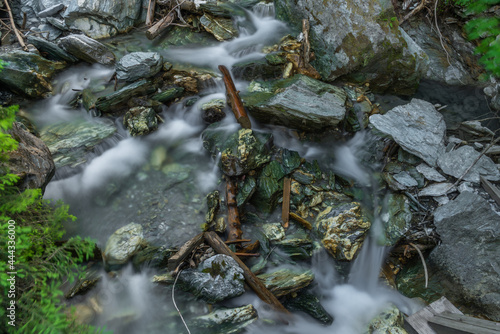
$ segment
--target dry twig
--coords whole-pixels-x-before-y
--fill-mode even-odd
[[[420,249],[415,245],[413,243],[409,243],[418,253],[422,262],[424,270],[425,280],[425,288],[429,287],[428,286],[428,273],[424,257]]]
[[[177,274],[175,279],[174,282],[172,290],[172,299],[174,306],[178,313],[188,333],[191,334],[191,333],[177,305],[175,301],[175,295],[174,297],[175,290],[175,286],[179,276],[181,274],[182,270],[180,270]]]

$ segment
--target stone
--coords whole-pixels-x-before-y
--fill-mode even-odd
[[[321,237],[321,241],[326,250],[337,260],[345,261],[349,261],[353,260],[361,247],[371,225],[371,222],[364,217],[361,210],[361,205],[356,202],[342,204],[336,207],[329,206],[318,214],[314,227]]]
[[[500,321],[500,295],[497,290],[500,285],[499,269],[500,265],[500,234],[500,216],[493,211],[489,203],[479,195],[468,192],[463,192],[454,200],[436,209],[434,213],[434,222],[442,242],[432,252],[428,258],[431,272],[437,271],[451,281],[453,291],[446,292],[454,295],[460,299],[466,301],[468,306],[473,305],[479,309],[480,313],[496,321]]]
[[[236,176],[246,174],[250,171],[260,167],[270,160],[270,152],[272,144],[272,135],[267,133],[256,131],[249,129],[241,129],[235,133],[229,132],[217,122],[212,124],[205,129],[202,134],[203,146],[214,156],[221,154],[219,165],[224,173],[229,176]]]
[[[301,311],[308,314],[323,324],[327,325],[331,325],[333,321],[333,317],[324,309],[319,300],[316,296],[310,293],[306,292],[300,292],[297,297],[293,298],[289,298],[285,301],[284,305],[288,310],[293,311]]]
[[[389,136],[405,150],[414,155],[421,158],[432,167],[437,166],[437,160],[444,152],[444,143],[446,127],[443,117],[435,108],[431,103],[417,99],[412,99],[410,103],[405,105],[395,107],[383,115],[378,114],[370,116],[369,121],[376,129],[384,134]]]
[[[140,79],[148,78],[154,76],[162,69],[163,63],[163,57],[159,53],[153,52],[132,52],[122,57],[116,64],[116,74],[118,79],[130,82]]]
[[[114,232],[107,241],[103,255],[105,263],[112,266],[125,264],[134,254],[140,250],[144,243],[142,226],[135,223],[130,223]]]
[[[417,171],[423,175],[426,179],[432,181],[441,182],[446,181],[446,178],[442,175],[434,168],[423,163],[421,164],[420,164],[416,167]]]
[[[332,81],[339,77],[347,77],[358,82],[370,82],[370,88],[381,92],[388,91],[411,95],[418,86],[420,74],[417,69],[416,59],[418,55],[411,52],[399,28],[399,24],[390,1],[368,0],[335,0],[331,1],[311,0],[285,0],[275,2],[277,17],[301,32],[301,19],[308,19],[310,23],[310,42],[316,58],[311,64],[319,71],[323,80]]]
[[[277,241],[281,240],[286,237],[285,236],[285,231],[281,223],[271,223],[267,224],[264,224],[262,227],[263,232],[268,240],[271,241]]]
[[[404,322],[404,314],[395,306],[391,304],[391,305],[382,311],[378,316],[371,320],[372,321],[368,324],[369,329],[367,333],[378,334],[407,334],[407,331],[403,328]]]
[[[454,187],[452,183],[444,182],[442,183],[434,183],[425,187],[419,191],[418,195],[421,197],[439,197],[455,191],[456,191],[456,187]]]
[[[167,177],[161,181],[162,186],[165,191],[184,181],[188,179],[190,175],[191,169],[189,166],[176,163],[172,163],[165,166],[161,169],[162,173]]]
[[[183,288],[191,292],[196,296],[211,304],[241,295],[245,292],[243,271],[239,266],[234,259],[226,255],[220,254],[213,256],[201,263],[197,269],[190,269],[184,270],[180,273],[179,278],[183,285]]]
[[[249,176],[247,175],[244,180],[238,182],[238,189],[236,199],[238,208],[239,207],[240,207],[247,203],[251,198],[255,192],[257,188],[257,182],[255,177]]]
[[[385,244],[388,246],[394,246],[409,229],[411,224],[412,216],[408,199],[404,194],[390,194],[387,198],[387,212],[381,215],[381,219],[384,226],[385,234]]]
[[[201,105],[202,119],[207,123],[211,124],[217,122],[221,121],[226,115],[223,110],[226,105],[226,101],[223,99],[215,99]]]
[[[56,14],[65,8],[65,6],[63,3],[59,3],[45,9],[39,12],[37,15],[39,18],[43,18],[55,15]]]
[[[228,40],[238,36],[238,31],[235,27],[232,18],[225,18],[215,17],[207,13],[206,13],[199,19],[201,25],[219,41]]]
[[[108,65],[114,65],[115,61],[115,55],[103,44],[85,35],[77,35],[73,34],[59,39],[58,44],[67,52],[73,56],[81,60],[92,64],[96,63],[107,66]]]
[[[281,269],[271,273],[262,274],[257,276],[271,293],[278,298],[297,292],[306,287],[314,280],[314,275],[311,270],[302,271],[287,269]]]
[[[297,232],[290,234],[286,234],[286,237],[282,240],[275,242],[279,249],[285,253],[293,260],[301,260],[310,258],[312,256],[313,248],[314,248],[312,238],[302,230],[297,230]]]
[[[255,60],[251,60],[241,61],[233,64],[231,69],[233,74],[236,78],[242,78],[247,81],[256,80],[270,80],[277,79],[281,78],[283,70],[283,66],[269,64],[269,62],[264,59],[259,59]]]
[[[150,94],[156,91],[155,85],[146,80],[140,80],[124,87],[119,90],[112,93],[108,95],[102,96],[97,99],[95,103],[95,107],[99,110],[105,113],[112,113],[118,111],[124,107],[132,97],[146,95]]]
[[[70,122],[56,123],[41,129],[41,138],[47,145],[51,153],[57,168],[57,173],[60,174],[61,168],[67,166],[73,168],[75,173],[79,171],[77,167],[86,163],[89,158],[89,154],[97,154],[99,145],[103,143],[105,139],[109,138],[116,133],[117,129],[113,121],[104,119],[94,120],[91,122],[84,119],[81,119]]]
[[[334,127],[343,120],[346,112],[346,94],[342,89],[308,77],[304,75],[296,75],[291,78],[274,82],[272,87],[267,91],[256,91],[248,93],[242,95],[243,102],[252,116],[261,123],[283,125],[290,128],[311,132]]]
[[[415,187],[419,184],[418,183],[408,172],[404,171],[393,175],[393,177],[396,181],[402,185],[407,188]]]
[[[257,180],[257,186],[254,195],[252,196],[251,203],[255,205],[257,209],[264,212],[271,213],[276,207],[279,199],[282,195],[283,189],[283,183],[282,179],[285,175],[284,169],[279,162],[275,160],[266,165],[262,170]]]
[[[184,88],[176,85],[172,85],[167,88],[164,89],[160,92],[154,95],[153,95],[152,99],[161,102],[165,104],[174,100],[182,96],[184,92]]]
[[[48,147],[42,140],[29,132],[25,128],[20,122],[14,122],[12,128],[9,132],[13,138],[19,143],[17,149],[9,153],[9,159],[6,165],[12,174],[19,176],[17,184],[18,188],[22,191],[26,189],[36,189],[41,188],[43,193],[46,186],[55,174],[56,168]]]
[[[27,42],[33,44],[40,52],[44,53],[45,57],[46,58],[53,61],[65,61],[69,63],[74,63],[79,60],[65,51],[60,47],[56,44],[48,41],[42,38],[31,35],[27,37]]]
[[[458,178],[462,176],[469,167],[475,162],[475,164],[464,177],[463,180],[472,182],[478,184],[480,181],[480,176],[482,176],[486,179],[492,181],[496,181],[500,180],[500,171],[492,160],[488,157],[483,155],[477,162],[476,161],[480,155],[480,153],[470,146],[462,146],[455,150],[442,154],[439,158],[437,162],[439,166],[445,174]]]
[[[123,124],[129,131],[132,136],[142,136],[150,133],[156,130],[158,126],[158,122],[156,117],[156,113],[153,108],[141,107],[135,107],[128,110],[123,119]]]
[[[6,63],[1,71],[0,80],[1,84],[13,92],[31,98],[40,98],[47,97],[52,92],[51,79],[57,72],[65,67],[65,63],[50,61],[36,54],[17,50],[6,53],[0,53],[0,58]]]
[[[225,333],[241,333],[248,325],[257,320],[258,316],[257,311],[252,304],[249,305],[227,309],[226,308],[218,309],[206,315],[197,317],[192,320],[193,327],[197,328],[201,334],[201,332],[210,334]]]

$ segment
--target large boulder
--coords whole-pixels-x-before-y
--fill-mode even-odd
[[[64,63],[51,61],[42,57],[37,54],[25,52],[18,50],[5,53],[0,53],[0,59],[7,63],[2,70],[0,77],[0,84],[4,86],[15,93],[23,95],[32,98],[41,98],[51,93],[52,87],[50,83],[51,79],[58,70],[64,68]]]
[[[63,19],[63,24],[67,29],[78,30],[93,38],[105,38],[129,31],[137,23],[141,20],[142,7],[147,8],[147,1],[120,0],[111,1],[101,0],[94,1],[88,0],[28,0],[22,2],[20,12],[27,12],[32,25],[35,25],[45,18],[53,15],[58,11]],[[65,9],[61,9],[59,5],[64,5]]]
[[[32,189],[41,188],[43,192],[46,186],[53,176],[55,172],[55,165],[50,152],[48,148],[42,140],[25,130],[22,123],[14,122],[12,130],[10,132],[12,136],[19,144],[17,150],[9,153],[9,157],[8,166],[11,173],[18,175],[20,179],[17,186],[22,190],[27,189]]]
[[[423,100],[416,99],[412,99],[410,103],[405,105],[395,107],[383,115],[379,114],[370,116],[369,121],[377,130],[393,138],[404,150],[421,158],[431,166],[435,167],[437,164],[437,160],[444,152],[445,148],[444,143],[446,127],[443,117],[435,108],[432,104]]]
[[[59,44],[62,48],[70,54],[79,59],[91,63],[98,63],[104,65],[113,65],[115,62],[115,55],[103,44],[85,35],[70,35],[60,39]]]
[[[433,250],[428,260],[431,265],[431,271],[443,274],[453,284],[454,290],[449,292],[456,294],[456,298],[462,299],[480,308],[480,312],[496,321],[500,321],[500,294],[498,290],[500,283],[499,269],[500,265],[500,216],[493,211],[489,203],[479,195],[469,192],[462,192],[456,199],[438,208],[434,214],[434,222],[438,232],[441,237],[442,243]]]
[[[359,82],[370,82],[372,88],[382,91],[389,91],[410,95],[416,90],[419,80],[416,58],[418,55],[411,52],[398,26],[398,22],[390,0],[333,0],[329,1],[315,0],[275,0],[277,17],[300,29],[301,20],[305,18],[310,22],[310,37],[311,47],[315,54],[316,58],[312,63],[319,72],[324,80],[331,81],[339,77],[347,76]]]
[[[255,90],[242,96],[245,105],[253,117],[259,121],[265,123],[284,125],[288,127],[311,132],[335,126],[344,119],[346,108],[345,104],[347,97],[342,89],[322,82],[303,75],[296,75],[289,79],[277,81],[266,87],[255,83],[251,86]]]

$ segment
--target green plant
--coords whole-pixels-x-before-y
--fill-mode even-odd
[[[63,280],[74,280],[80,273],[78,264],[88,258],[94,252],[95,244],[90,240],[83,240],[77,237],[63,242],[62,238],[65,232],[62,223],[68,220],[76,220],[68,212],[68,206],[60,203],[54,206],[41,198],[41,189],[29,189],[22,192],[15,186],[19,177],[9,172],[7,163],[9,153],[17,148],[18,143],[6,132],[11,128],[15,118],[17,106],[0,107],[0,244],[2,248],[0,255],[0,285],[2,292],[0,315],[0,333],[92,333],[96,331],[93,327],[77,325],[64,314],[61,299],[62,292],[59,287]],[[0,59],[0,71],[4,64]]]

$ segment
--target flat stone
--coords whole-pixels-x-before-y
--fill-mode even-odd
[[[408,172],[403,171],[394,175],[393,176],[394,179],[402,185],[408,188],[415,187],[419,184],[418,183]]]
[[[419,173],[423,174],[426,179],[432,181],[441,182],[446,181],[446,178],[442,175],[434,168],[423,163],[419,165],[416,168]]]
[[[289,269],[282,269],[271,273],[263,274],[257,276],[271,293],[272,293],[278,298],[298,291],[308,286],[314,279],[314,275],[311,270],[303,271],[300,272]]]
[[[495,321],[500,321],[500,294],[498,290],[500,283],[500,216],[493,211],[489,203],[479,195],[468,192],[463,192],[454,200],[438,208],[434,213],[434,222],[442,241],[432,252],[429,257],[430,270],[445,275],[453,284],[453,289],[444,293],[455,294],[457,298],[466,300],[469,306],[476,306],[481,313]]]
[[[70,54],[79,59],[91,63],[98,63],[104,65],[114,65],[115,61],[115,55],[103,44],[85,35],[71,35],[59,39],[59,45]]]
[[[412,99],[410,103],[405,105],[395,107],[383,115],[378,114],[370,116],[370,123],[380,132],[393,138],[404,150],[421,158],[431,166],[435,167],[437,164],[437,160],[444,152],[444,143],[446,127],[443,117],[435,108],[431,103],[417,99]]]
[[[439,166],[445,174],[458,178],[462,176],[465,171],[475,162],[480,155],[480,153],[470,146],[463,146],[455,150],[442,154],[437,161]],[[482,176],[486,179],[492,181],[496,181],[500,180],[500,172],[494,162],[488,157],[483,155],[474,165],[462,180],[478,183],[480,182],[480,176]]]
[[[424,197],[437,197],[456,191],[456,187],[451,187],[454,185],[451,183],[443,182],[445,183],[435,183],[428,186],[422,189],[418,194],[419,196]]]

